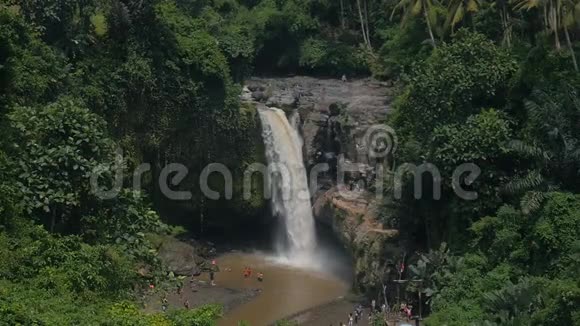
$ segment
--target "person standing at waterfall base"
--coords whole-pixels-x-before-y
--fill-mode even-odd
[[[165,294],[162,300],[162,311],[165,312],[167,311],[168,303],[167,294]]]
[[[215,274],[218,270],[219,272],[219,267],[217,266],[217,262],[214,260],[212,260],[212,261],[209,273],[210,281],[211,286],[215,286]]]

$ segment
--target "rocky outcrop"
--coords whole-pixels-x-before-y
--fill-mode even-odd
[[[378,202],[373,199],[371,193],[359,191],[350,191],[333,187],[317,198],[313,208],[315,219],[322,224],[331,228],[354,258],[355,288],[364,293],[369,292],[377,288],[390,257],[397,257],[400,251],[398,242],[399,236],[398,230],[384,228],[378,220],[379,210]]]
[[[326,156],[336,156],[341,153],[349,160],[366,163],[366,156],[361,145],[365,134],[370,126],[384,122],[389,112],[389,105],[392,99],[390,84],[369,79],[362,79],[343,82],[337,79],[320,79],[308,77],[297,76],[285,78],[254,78],[247,81],[247,87],[252,93],[253,99],[269,106],[275,106],[286,110],[295,109],[299,111],[302,121],[302,131],[305,147],[305,156],[307,167],[311,167]]]
[[[189,238],[180,239],[173,236],[168,235],[157,238],[153,241],[157,251],[157,256],[162,263],[168,270],[176,275],[181,275],[186,276],[197,275],[211,266],[208,262],[216,256],[217,250],[211,242],[202,242]]]
[[[197,255],[196,249],[191,245],[170,237],[166,237],[158,250],[158,256],[162,263],[166,266],[168,270],[172,272],[176,275],[190,276],[201,272],[198,266],[202,263],[203,259]]]

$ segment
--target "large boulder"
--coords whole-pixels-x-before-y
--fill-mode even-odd
[[[197,256],[196,249],[191,245],[173,238],[167,238],[161,245],[158,251],[158,256],[162,263],[167,266],[168,270],[172,272],[176,275],[184,275],[188,276],[194,274],[199,274],[200,270],[199,266],[203,263],[203,259]]]
[[[266,101],[266,106],[270,107],[274,107],[284,109],[291,109],[296,108],[299,100],[299,96],[295,94],[291,94],[286,92],[274,95]]]

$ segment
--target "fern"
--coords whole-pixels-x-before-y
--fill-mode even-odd
[[[519,194],[536,189],[537,189],[546,182],[544,177],[539,170],[530,170],[526,175],[522,176],[516,177],[509,182],[504,186],[504,192],[511,194]]]
[[[543,150],[538,146],[528,144],[520,140],[512,140],[507,146],[515,153],[527,158],[536,158],[546,160],[546,161],[550,159],[549,153]]]
[[[529,325],[529,309],[542,300],[538,293],[538,288],[527,279],[523,279],[519,283],[515,284],[509,282],[506,286],[499,290],[490,292],[483,294],[483,306],[492,317],[492,320],[502,325]]]
[[[538,191],[529,191],[522,197],[520,201],[520,205],[522,212],[526,215],[534,212],[538,210],[541,206],[543,202],[546,198],[546,193]]]

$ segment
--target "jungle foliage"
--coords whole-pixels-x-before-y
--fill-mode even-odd
[[[463,187],[478,192],[478,200],[466,201],[455,196],[452,185],[444,181],[441,200],[415,199],[407,183],[402,198],[392,204],[401,230],[422,254],[412,259],[408,277],[424,279],[423,298],[430,314],[428,325],[580,325],[580,287],[578,282],[580,239],[580,82],[576,58],[579,37],[579,1],[319,0],[0,0],[0,257],[0,324],[211,325],[222,311],[214,306],[168,314],[143,315],[135,300],[135,288],[166,277],[149,236],[168,232],[159,215],[175,205],[162,199],[155,181],[166,162],[184,162],[191,171],[183,187],[194,185],[204,165],[219,161],[232,169],[238,182],[246,165],[263,160],[255,107],[239,105],[240,82],[252,74],[311,74],[334,77],[372,74],[376,78],[397,80],[400,90],[388,121],[397,132],[400,142],[395,162],[437,164],[444,180],[450,180],[456,165],[474,162],[483,172],[473,184],[461,179]],[[224,216],[240,217],[235,223],[249,224],[265,205],[256,195],[249,201],[206,201],[194,190],[193,198],[171,223],[206,225],[235,225]],[[116,183],[116,171],[125,171],[120,192],[114,199],[103,199],[91,191],[91,172],[99,171],[98,183],[108,189]],[[151,163],[151,171],[143,177],[144,190],[133,192],[131,171],[141,163]],[[150,273],[137,273],[145,265]],[[221,180],[211,181],[215,189]]]
[[[425,28],[422,35],[430,38],[428,53],[416,50],[414,59],[393,60],[386,51],[384,63],[400,76],[403,85],[388,123],[396,129],[400,146],[396,156],[396,163],[434,164],[441,174],[442,197],[437,200],[427,191],[418,200],[412,194],[413,178],[409,173],[404,181],[405,190],[400,200],[388,199],[401,229],[419,253],[406,260],[410,265],[406,277],[421,283],[409,287],[411,301],[418,305],[418,291],[429,315],[426,325],[580,325],[580,284],[575,276],[580,269],[578,264],[580,162],[578,147],[580,118],[578,89],[580,85],[575,56],[579,30],[577,16],[571,17],[578,3],[453,1],[416,2],[402,1],[394,9],[395,16],[401,8],[404,25],[398,32],[407,33],[390,39],[405,42],[413,34],[413,24],[422,23]],[[481,172],[475,180],[467,179],[467,172],[452,179],[456,167],[466,163],[475,164]],[[465,200],[453,191],[458,187],[477,192],[477,199]],[[425,173],[422,179],[423,189],[430,189],[434,180]],[[394,51],[396,57],[417,44]],[[554,16],[542,21],[543,14]],[[422,18],[417,8],[426,13]],[[559,44],[565,39],[567,46]]]

